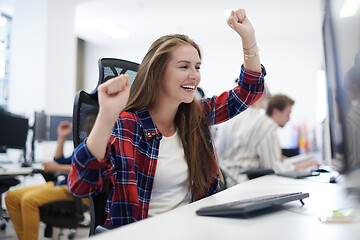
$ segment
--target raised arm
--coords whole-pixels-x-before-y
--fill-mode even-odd
[[[64,142],[65,142],[68,135],[71,134],[72,130],[72,125],[71,123],[67,121],[60,122],[57,129],[57,145],[55,153],[54,158],[59,158],[63,157],[63,152]]]
[[[232,11],[227,21],[228,25],[237,32],[240,36],[242,40],[242,44],[244,53],[244,69],[256,72],[261,72],[261,67],[259,55],[259,48],[258,48],[255,36],[255,31],[253,26],[251,22],[244,9],[240,9]]]
[[[72,125],[71,123],[67,121],[62,121],[64,122],[60,122],[57,128],[57,145],[54,157],[55,161],[44,162],[43,164],[45,173],[46,172],[58,172],[56,171],[68,172],[70,171],[71,165],[67,163],[62,163],[60,164],[56,161],[63,161],[59,159],[64,159],[63,156],[63,152],[64,144],[68,135],[71,134],[72,130]]]
[[[86,145],[89,150],[95,157],[99,159],[103,159],[105,155],[106,147],[110,134],[115,122],[119,115],[125,107],[129,96],[130,84],[128,75],[121,75],[109,80],[98,87],[99,111],[98,115],[92,130],[87,140]]]

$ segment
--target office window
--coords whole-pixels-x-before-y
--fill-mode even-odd
[[[0,107],[5,108],[7,107],[7,104],[9,96],[8,88],[9,84],[9,72],[10,66],[9,62],[10,56],[9,57],[10,49],[10,36],[11,18],[1,13],[0,18]]]

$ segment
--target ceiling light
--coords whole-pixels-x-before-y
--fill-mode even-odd
[[[344,18],[354,16],[358,12],[360,5],[360,1],[358,0],[346,0],[343,5],[340,11],[340,18]]]
[[[128,31],[122,27],[108,20],[104,19],[96,19],[92,21],[91,20],[90,24],[92,27],[98,31],[103,33],[115,39],[128,38],[130,35],[129,31]]]

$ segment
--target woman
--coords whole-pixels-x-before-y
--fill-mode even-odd
[[[72,169],[69,176],[70,191],[74,194],[84,196],[96,194],[106,187],[110,182],[113,186],[106,209],[108,214],[106,223],[117,227],[164,212],[215,193],[218,185],[219,177],[219,168],[214,153],[209,132],[209,125],[225,121],[244,110],[261,96],[265,71],[261,66],[256,43],[254,29],[244,10],[240,9],[232,12],[227,24],[241,36],[245,53],[244,66],[241,72],[239,85],[232,90],[217,97],[200,101],[193,97],[200,80],[201,53],[198,46],[185,35],[169,35],[161,37],[153,43],[141,64],[130,90],[129,77],[125,74],[112,79],[99,86],[98,91],[100,110],[93,129],[88,138],[74,150]]]

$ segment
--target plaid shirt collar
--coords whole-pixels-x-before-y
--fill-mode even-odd
[[[157,137],[162,138],[162,135],[154,123],[147,109],[143,109],[143,110],[133,112],[138,116],[138,117],[144,129],[144,134],[146,141],[148,141],[152,138],[156,136]]]

